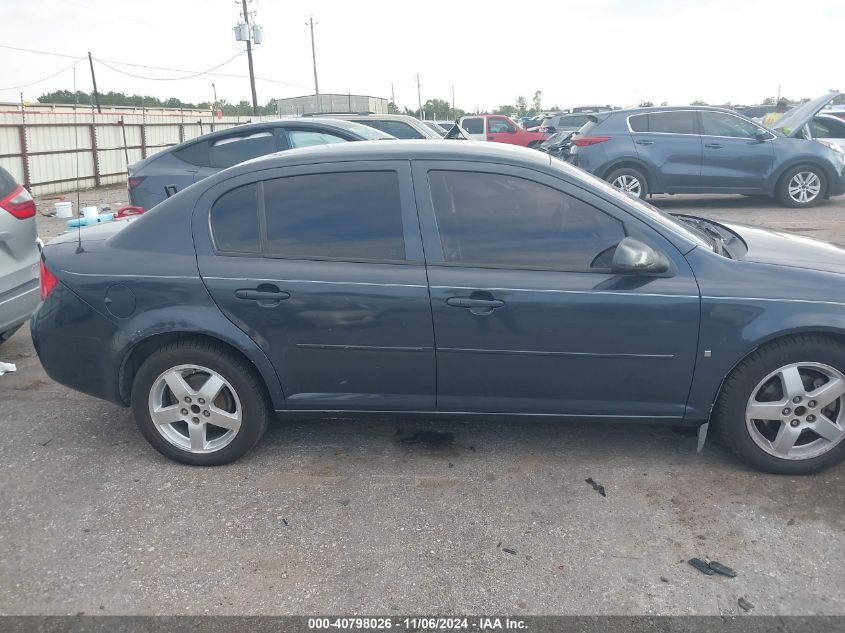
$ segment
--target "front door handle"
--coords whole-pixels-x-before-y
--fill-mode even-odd
[[[654,144],[654,141],[650,140],[639,140],[635,142],[637,143],[635,144],[644,145],[646,145],[645,146]]]
[[[718,143],[709,143],[704,145],[706,148],[719,149],[723,147],[723,145]]]
[[[504,306],[505,302],[499,299],[495,299],[490,293],[482,292],[475,292],[470,297],[462,296],[450,297],[446,299],[446,304],[453,307],[458,307],[468,309],[473,315],[484,316],[492,314],[494,310]]]
[[[283,300],[290,298],[291,294],[287,291],[283,291],[274,285],[270,284],[262,284],[254,289],[237,289],[234,293],[238,299],[256,301],[260,307],[275,307]]]

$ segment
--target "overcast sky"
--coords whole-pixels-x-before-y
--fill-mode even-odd
[[[420,74],[422,99],[449,99],[454,84],[456,105],[467,110],[495,108],[542,89],[545,107],[587,104],[635,105],[641,100],[683,105],[699,98],[712,103],[756,103],[779,90],[790,98],[815,97],[830,89],[845,89],[845,0],[573,0],[565,2],[504,3],[443,1],[395,2],[340,0],[252,0],[257,23],[264,27],[265,41],[255,52],[258,98],[262,105],[272,98],[314,93],[307,17],[316,19],[317,60],[321,92],[353,93],[389,97],[392,81],[398,105],[417,108],[416,73]],[[87,51],[104,60],[197,71],[211,68],[237,54],[244,46],[235,42],[231,30],[239,18],[238,0],[2,0],[5,29],[1,44],[83,57]],[[178,98],[190,102],[211,101],[214,81],[219,98],[234,102],[250,98],[245,54],[215,71],[244,77],[205,76],[169,81],[137,79],[96,64],[98,89]],[[46,91],[72,87],[72,69],[29,87],[13,88],[45,77],[74,63],[72,59],[0,49],[0,101],[18,101],[21,90],[30,102]],[[186,73],[111,64],[114,68],[145,77],[184,77]],[[76,67],[78,89],[92,90],[87,60]]]

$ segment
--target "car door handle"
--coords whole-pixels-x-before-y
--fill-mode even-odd
[[[287,299],[291,296],[289,292],[285,291],[277,290],[240,289],[237,289],[234,294],[237,298],[245,300],[253,300],[261,302],[278,302]]]
[[[447,305],[454,307],[490,309],[490,310],[502,307],[506,304],[504,301],[497,299],[480,299],[468,297],[449,297],[446,301]]]
[[[719,149],[723,147],[723,145],[718,143],[709,143],[704,145],[706,148]]]
[[[640,140],[636,141],[636,144],[643,145],[650,145],[654,144],[654,141],[650,140]]]
[[[488,135],[487,138],[488,141],[495,141],[494,136],[490,135]]]

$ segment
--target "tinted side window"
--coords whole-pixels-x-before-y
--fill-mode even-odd
[[[211,167],[226,168],[253,158],[278,151],[275,137],[271,131],[257,131],[247,134],[230,136],[212,141],[209,150],[209,161]]]
[[[405,256],[398,174],[392,171],[331,173],[294,176],[271,180],[264,182],[268,254],[294,258],[328,258],[358,260],[402,260]]]
[[[743,138],[754,138],[755,133],[759,129],[756,125],[738,117],[726,113],[714,112],[701,112],[703,135],[721,136]]]
[[[476,172],[432,171],[429,175],[433,205],[446,261],[468,264],[545,269],[582,270],[607,266],[612,249],[626,236],[622,223],[580,200],[536,182],[512,176]]]
[[[329,133],[304,130],[290,130],[287,132],[289,144],[291,148],[298,148],[316,145],[329,144],[345,142],[345,139]]]
[[[209,144],[206,140],[188,145],[182,148],[173,151],[173,155],[182,160],[192,165],[199,166],[209,166]]]
[[[629,116],[629,123],[630,127],[633,132],[649,132],[649,115],[645,114]]]
[[[695,125],[695,113],[691,111],[664,112],[654,113],[649,115],[649,131],[655,133],[696,134]]]
[[[483,119],[479,118],[470,118],[464,120],[461,125],[468,132],[472,134],[484,134],[484,123]]]
[[[363,124],[387,133],[398,139],[420,139],[425,138],[422,134],[406,123],[401,121],[389,120],[377,120],[361,119],[357,121]]]
[[[260,246],[258,212],[257,185],[253,183],[231,190],[219,198],[214,204],[211,211],[211,224],[214,241],[218,250],[232,252],[255,253],[260,252]]]

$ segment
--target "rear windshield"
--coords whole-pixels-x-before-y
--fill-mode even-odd
[[[0,167],[0,198],[4,198],[17,188],[18,184],[16,180],[4,168]]]

